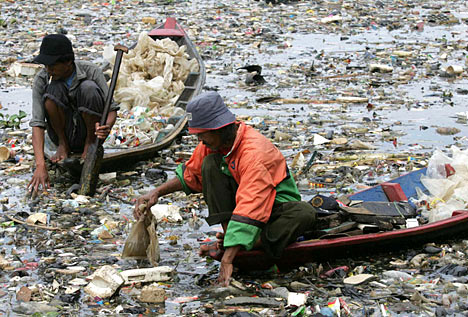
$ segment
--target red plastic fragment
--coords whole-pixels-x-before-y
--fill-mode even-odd
[[[455,170],[451,165],[447,163],[446,165],[445,163],[445,167],[446,177],[448,177],[454,175],[456,171]]]
[[[407,201],[408,199],[404,192],[403,191],[400,184],[396,183],[385,182],[381,184],[381,186],[384,192],[387,197],[389,202],[397,201]]]
[[[346,273],[349,271],[349,267],[347,266],[339,266],[324,273],[319,276],[322,278],[331,277],[336,274],[339,275],[340,275],[340,271],[342,274],[342,272]]]

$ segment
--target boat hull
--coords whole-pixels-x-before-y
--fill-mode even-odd
[[[246,270],[258,270],[267,269],[275,264],[280,268],[291,268],[305,263],[337,258],[343,258],[402,249],[416,246],[430,242],[437,242],[467,236],[468,230],[468,210],[453,211],[450,218],[414,227],[382,232],[339,237],[328,239],[319,239],[297,242],[290,245],[285,249],[281,258],[275,260],[270,258],[262,250],[240,251],[233,262],[236,267]],[[428,192],[419,179],[425,172],[425,168],[417,171],[404,175],[389,182],[399,184],[406,197],[415,197],[417,186],[424,192]],[[387,197],[380,184],[349,196],[351,200],[374,201],[388,201]],[[211,254],[214,259],[221,260],[223,253]]]
[[[326,240],[312,240],[294,243],[286,248],[281,258],[278,260],[269,259],[263,251],[257,250],[240,252],[235,259],[234,264],[237,268],[248,270],[256,270],[267,269],[275,264],[280,268],[291,268],[305,263],[337,258],[344,258],[373,253],[393,251],[416,246],[430,242],[436,242],[466,236],[468,228],[468,211],[457,211],[451,218],[420,226],[415,228],[403,229],[380,233],[370,234],[365,234],[356,236],[337,238]],[[218,255],[217,261],[221,259],[221,255]]]

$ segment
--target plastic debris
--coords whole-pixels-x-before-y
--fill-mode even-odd
[[[159,267],[127,270],[120,273],[120,274],[124,280],[125,284],[128,284],[140,282],[152,282],[167,281],[172,278],[173,269],[167,266],[161,266]]]
[[[288,295],[287,301],[287,305],[296,306],[301,306],[305,304],[307,300],[307,296],[305,293],[301,293],[289,292]]]
[[[113,295],[117,290],[124,282],[124,280],[120,274],[112,267],[107,265],[102,267],[93,273],[91,282],[87,285],[84,289],[87,293],[95,297],[103,298],[107,298]]]
[[[359,275],[354,275],[346,278],[342,281],[346,284],[353,285],[359,285],[363,283],[367,282],[375,278],[375,276],[371,274],[357,274]]]
[[[139,300],[143,302],[154,303],[162,303],[165,301],[166,295],[165,290],[161,288],[156,285],[147,285],[142,288],[141,293],[139,297]]]
[[[175,222],[182,221],[182,218],[179,212],[180,208],[174,205],[155,204],[155,205],[151,207],[151,212],[155,218],[158,223],[164,220],[170,221],[171,222]]]

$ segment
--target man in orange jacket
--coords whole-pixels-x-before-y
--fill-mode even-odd
[[[234,115],[229,111],[218,92],[208,92],[198,96],[187,104],[187,112],[189,132],[197,135],[200,142],[187,162],[178,166],[175,177],[148,193],[137,199],[134,214],[137,219],[141,216],[140,205],[146,204],[146,212],[157,202],[159,197],[180,190],[188,194],[202,191],[209,210],[209,216],[206,220],[210,225],[221,223],[224,232],[217,236],[225,251],[220,264],[219,283],[228,286],[233,270],[233,260],[240,249],[263,248],[271,258],[279,258],[285,247],[294,241],[307,230],[313,229],[316,218],[315,209],[308,203],[302,201],[294,179],[290,174],[284,156],[268,139],[251,127],[242,122],[237,122]],[[201,254],[206,253],[206,249],[201,248]]]

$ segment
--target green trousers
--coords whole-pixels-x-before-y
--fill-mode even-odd
[[[296,239],[307,231],[313,230],[316,222],[316,213],[314,207],[307,202],[299,201],[292,201],[290,202],[275,202],[269,220],[262,229],[261,238],[262,245],[267,254],[274,259],[280,257],[285,247],[296,241]],[[221,172],[221,163],[223,159],[220,154],[210,154],[204,159],[202,167],[202,183],[204,198],[208,206],[209,214],[207,221],[209,225],[229,222],[236,205],[236,193],[238,185],[232,177]]]

